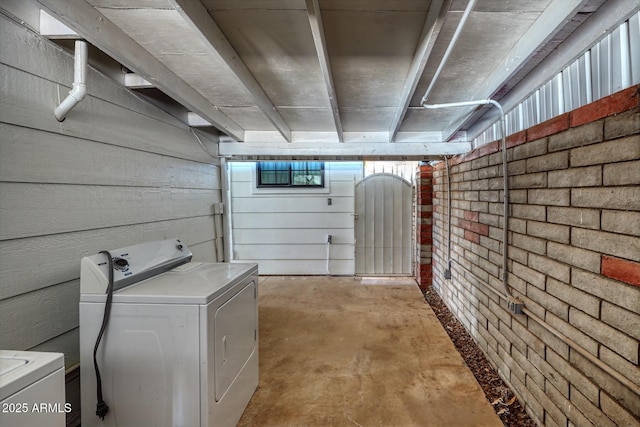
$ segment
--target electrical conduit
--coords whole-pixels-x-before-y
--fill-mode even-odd
[[[449,57],[466,22],[477,0],[471,0],[467,5],[459,23],[453,35],[437,69],[432,78],[430,84],[425,92],[420,104],[424,104],[431,93]]]
[[[508,172],[508,164],[506,146],[506,128],[503,108],[498,102],[490,99],[469,101],[440,104],[423,104],[422,106],[427,109],[437,109],[468,106],[492,105],[499,109],[501,121],[502,145],[503,175],[504,202],[503,217],[503,243],[502,276],[503,289],[510,308],[517,314],[521,314],[521,303],[512,296],[508,287],[508,274],[507,270],[508,250],[508,235],[509,201]]]

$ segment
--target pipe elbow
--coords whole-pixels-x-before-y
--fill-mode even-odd
[[[72,89],[69,93],[69,96],[73,97],[76,101],[76,103],[77,103],[83,100],[87,94],[87,88],[86,84],[82,83],[77,83],[79,84],[74,84]]]
[[[56,119],[60,122],[64,121],[68,112],[77,104],[84,99],[87,93],[87,88],[85,84],[78,83],[74,83],[72,89],[67,96],[62,102],[55,110],[54,112]]]
[[[54,113],[56,119],[60,122],[64,121],[68,112],[87,95],[86,77],[88,56],[88,49],[86,41],[77,40],[75,44],[74,69],[74,81],[71,90],[66,98],[55,108]]]

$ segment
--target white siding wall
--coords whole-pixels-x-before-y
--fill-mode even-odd
[[[329,270],[331,274],[354,275],[354,186],[363,176],[363,162],[325,162],[325,189],[257,189],[255,179],[256,164],[252,162],[234,162],[229,164],[230,172],[233,249],[234,260],[258,262],[261,274],[327,274],[327,248],[329,251]],[[328,248],[327,235],[333,235],[333,243]],[[328,198],[332,198],[332,204],[328,206]]]
[[[0,348],[65,352],[67,368],[78,361],[78,314],[80,258],[99,251],[152,240],[176,237],[182,238],[194,252],[195,260],[215,261],[213,204],[221,201],[219,163],[205,153],[186,126],[146,102],[107,77],[93,70],[88,73],[88,96],[70,112],[64,122],[58,123],[53,115],[54,108],[69,91],[73,77],[73,56],[0,13],[0,217]]]

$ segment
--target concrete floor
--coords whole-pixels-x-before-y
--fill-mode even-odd
[[[412,279],[382,280],[339,277],[261,277],[259,292],[260,383],[238,426],[456,426],[503,426],[472,374],[458,353]]]

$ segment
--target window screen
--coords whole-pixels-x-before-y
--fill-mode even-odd
[[[257,162],[257,187],[324,187],[324,162]]]

